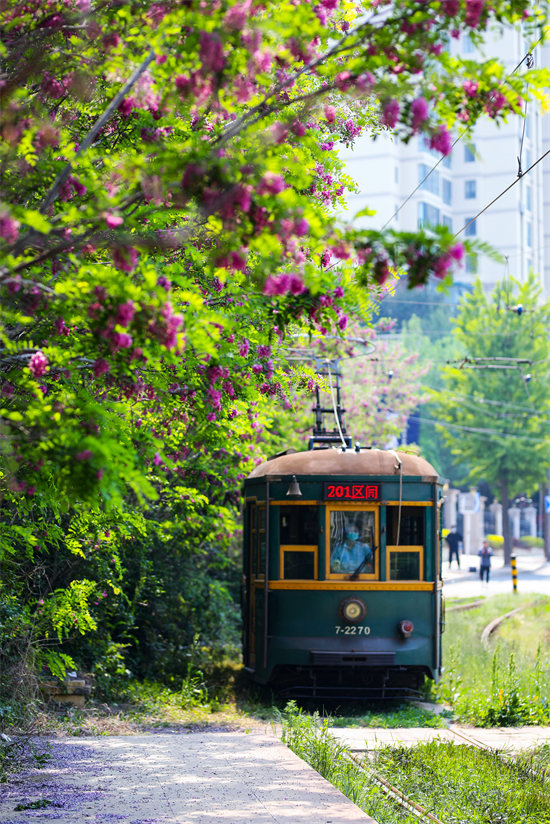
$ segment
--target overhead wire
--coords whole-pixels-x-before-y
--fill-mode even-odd
[[[340,420],[337,408],[336,399],[334,393],[332,382],[331,371],[330,366],[330,362],[327,358],[327,366],[329,382],[330,391],[334,413],[336,423],[337,427],[342,443],[344,449],[347,449],[347,444],[344,438],[341,427]]]
[[[510,437],[515,439],[524,440],[540,443],[550,443],[550,440],[527,436],[514,433],[505,433],[490,429],[478,427],[469,427],[436,420],[419,416],[410,415],[409,419],[421,422],[429,423],[436,426],[440,426],[444,428],[451,428],[485,436],[490,435],[501,437]]]
[[[523,172],[521,177],[516,177],[514,181],[496,197],[474,217],[472,218],[457,232],[453,236],[454,239],[459,235],[474,222],[505,194],[509,191],[524,177],[544,159],[550,154],[550,150],[548,150],[540,157],[524,172]]]
[[[382,227],[381,231],[383,231],[422,186],[444,159],[443,154],[401,205],[399,206],[395,212]],[[520,67],[527,59],[529,66],[529,58],[532,58],[532,52],[537,45],[542,41],[543,36],[531,46],[529,50],[522,59],[516,66],[507,76],[504,81],[505,83]],[[469,130],[466,126],[451,145],[451,153],[456,145]]]

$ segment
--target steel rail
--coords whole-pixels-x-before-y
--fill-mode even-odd
[[[455,605],[450,607],[447,607],[446,611],[449,612],[460,611],[464,611],[473,609],[478,608],[486,602],[483,600],[477,600],[475,601],[464,604]]]
[[[382,791],[409,812],[422,819],[427,819],[435,824],[444,824],[438,818],[384,779],[372,770],[366,770],[361,762],[352,754],[350,753],[345,755],[355,763],[359,770],[365,774],[381,787]]]
[[[481,641],[485,648],[487,648],[490,636],[498,627],[502,622],[520,612],[530,608],[536,606],[538,602],[532,602],[509,612],[492,620],[483,630],[481,636]]]

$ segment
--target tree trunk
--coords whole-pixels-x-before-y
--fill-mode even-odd
[[[508,486],[506,478],[502,477],[500,482],[502,511],[502,519],[504,543],[504,565],[509,566],[511,562],[512,548],[512,539],[508,512],[509,506],[509,501]]]

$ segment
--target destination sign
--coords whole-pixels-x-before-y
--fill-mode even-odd
[[[324,496],[325,500],[353,501],[374,501],[379,500],[379,496],[380,486],[375,484],[352,483],[348,482],[343,482],[339,483],[324,483]]]

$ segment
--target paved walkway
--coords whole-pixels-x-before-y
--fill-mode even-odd
[[[51,742],[53,758],[46,769],[19,776],[14,784],[0,785],[0,823],[25,824],[38,819],[55,819],[61,824],[101,824],[118,821],[130,824],[263,824],[377,824],[271,734],[207,732],[175,735],[159,734],[72,740],[58,739]],[[14,812],[14,806],[42,800],[52,801],[54,806],[34,811]]]
[[[475,555],[461,555],[461,570],[457,569],[455,560],[450,570],[447,560],[447,553],[445,550],[443,566],[444,594],[448,597],[464,597],[489,596],[513,591],[510,567],[504,567],[504,561],[503,556],[493,556],[489,587],[485,587],[480,580],[478,571],[474,572],[467,571],[472,567],[479,568],[479,558]],[[517,559],[518,575],[518,592],[523,593],[538,593],[550,595],[550,563],[546,561],[542,554],[528,555],[518,555]]]
[[[369,728],[331,728],[331,733],[352,750],[359,751],[372,750],[384,745],[403,745],[408,746],[437,739],[445,741],[453,741],[458,744],[468,744],[469,741],[487,748],[519,749],[533,747],[539,744],[550,743],[550,727],[491,728],[487,729],[463,727],[455,725],[445,728],[403,728],[391,729]]]

